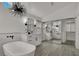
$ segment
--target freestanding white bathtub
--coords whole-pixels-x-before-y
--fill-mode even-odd
[[[35,46],[25,42],[19,41],[15,41],[17,42],[11,42],[3,45],[3,49],[5,54],[5,56],[34,56],[36,47]]]

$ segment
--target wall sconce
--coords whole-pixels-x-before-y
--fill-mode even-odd
[[[35,19],[34,21],[34,27],[36,27],[36,25],[37,21]]]
[[[59,27],[59,25],[56,25],[56,27]]]
[[[34,22],[35,25],[37,23],[35,19]]]

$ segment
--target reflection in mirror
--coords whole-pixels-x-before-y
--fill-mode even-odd
[[[51,23],[46,23],[45,22],[44,27],[44,28],[47,30],[45,31],[50,33],[52,29],[51,28]]]

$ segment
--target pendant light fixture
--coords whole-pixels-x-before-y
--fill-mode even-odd
[[[26,8],[24,8],[24,4],[23,6],[21,2],[13,2],[12,4],[12,8],[10,8],[11,12],[14,16],[18,15],[19,16],[24,16],[26,13]]]

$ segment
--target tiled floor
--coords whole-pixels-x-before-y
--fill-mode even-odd
[[[50,41],[46,41],[42,42],[42,44],[41,45],[37,47],[35,54],[35,56],[79,56],[79,49],[76,49],[74,46],[70,45],[63,44],[57,43],[53,43],[53,41],[51,39]]]

